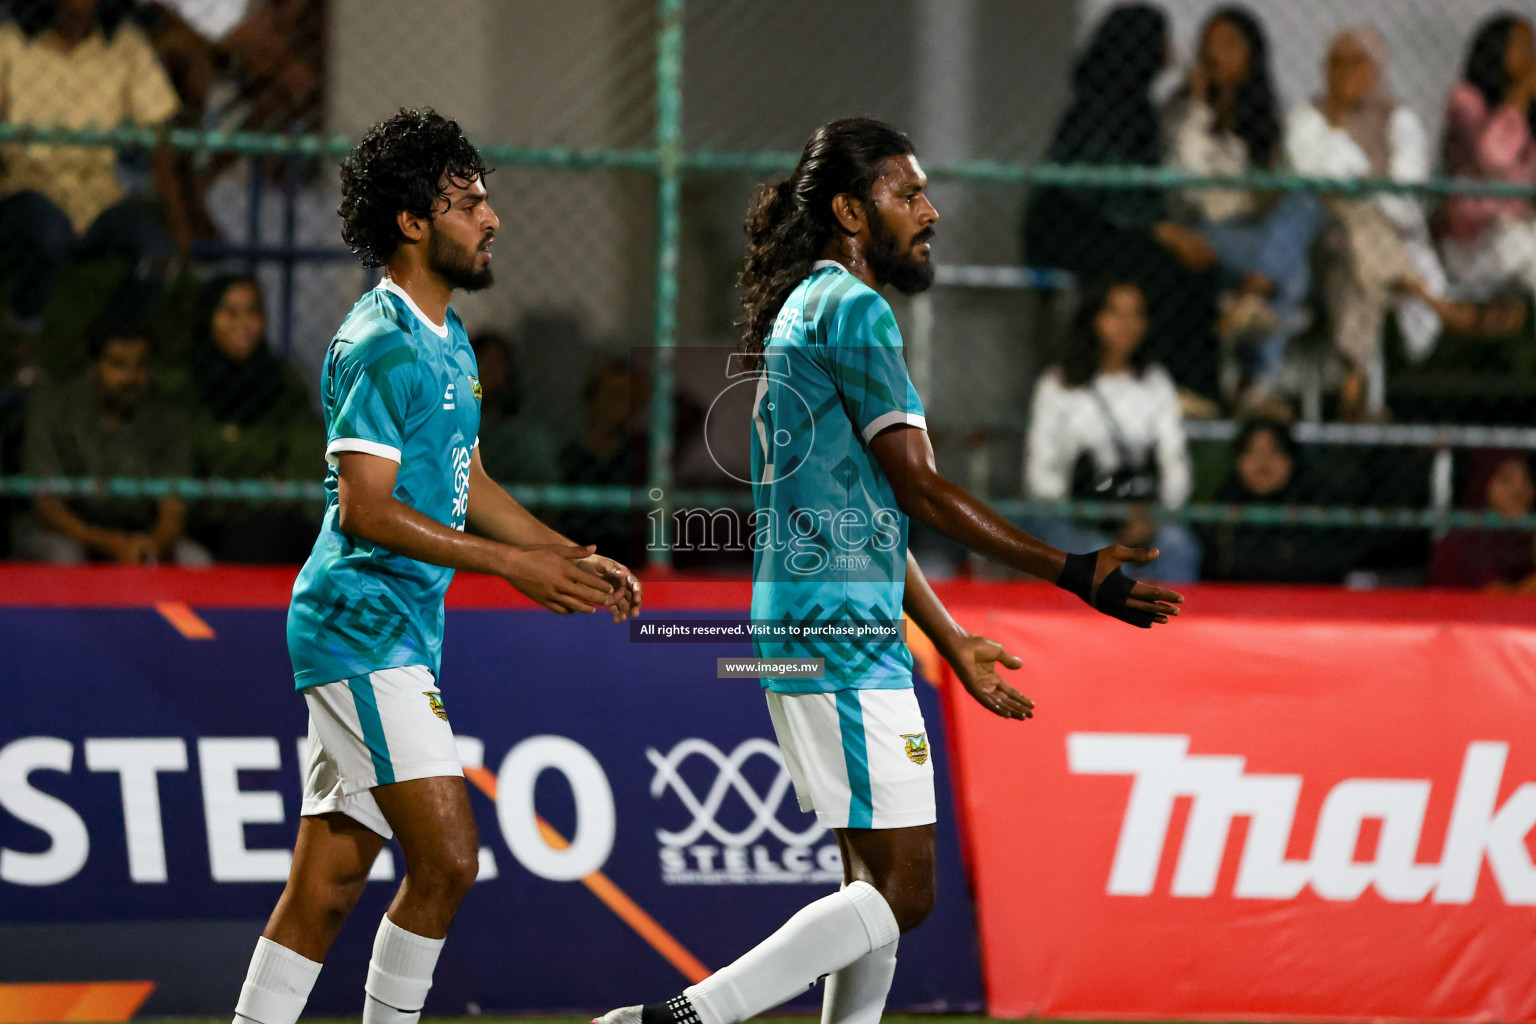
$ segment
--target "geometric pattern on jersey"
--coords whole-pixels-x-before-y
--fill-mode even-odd
[[[868,448],[868,441],[890,425],[907,424],[926,429],[924,411],[905,364],[901,335],[887,300],[838,264],[823,260],[787,297],[766,343],[758,373],[751,437],[754,508],[753,620],[779,626],[901,622],[909,519],[897,505],[891,483]],[[900,635],[849,640],[834,636],[758,638],[753,642],[758,657],[821,657],[825,667],[824,679],[762,679],[768,690],[787,693],[911,687],[912,654]]]
[[[327,437],[326,508],[319,536],[295,583],[287,624],[288,646],[298,688],[366,675],[387,668],[420,664],[439,674],[444,616],[443,597],[454,571],[400,555],[338,529],[337,454],[348,451],[377,455],[399,463],[393,497],[440,523],[462,531],[467,511],[470,464],[479,429],[478,369],[462,321],[450,305],[443,326],[432,323],[388,277],[358,300],[331,342],[322,367],[321,394]]]

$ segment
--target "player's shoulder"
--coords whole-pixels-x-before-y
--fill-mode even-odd
[[[409,313],[384,289],[373,289],[361,297],[336,334],[333,347],[337,358],[370,364],[386,357],[395,362],[414,362],[419,358],[418,343],[408,321]]]
[[[805,308],[808,320],[815,324],[830,342],[846,344],[899,343],[899,335],[894,335],[895,321],[890,305],[881,294],[841,266],[835,265],[819,269],[807,287]]]

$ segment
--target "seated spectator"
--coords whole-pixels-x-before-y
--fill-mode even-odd
[[[1179,197],[1187,218],[1214,249],[1229,292],[1222,296],[1221,336],[1233,348],[1253,347],[1242,368],[1247,379],[1237,406],[1244,411],[1277,402],[1284,353],[1290,336],[1298,327],[1310,286],[1309,254],[1321,225],[1321,208],[1315,196],[1298,191],[1270,194],[1228,188],[1188,189]],[[1259,21],[1244,8],[1220,7],[1205,23],[1197,57],[1183,92],[1172,101],[1165,115],[1170,165],[1204,176],[1239,176],[1251,170],[1274,171],[1282,155],[1281,119],[1270,74],[1267,42]],[[1236,381],[1223,381],[1223,392],[1230,396],[1237,390]]]
[[[1428,579],[1430,585],[1480,588],[1505,591],[1536,592],[1536,537],[1524,530],[1460,528],[1450,530],[1434,545]],[[1484,450],[1474,453],[1461,504],[1466,511],[1493,513],[1497,518],[1510,519],[1531,514],[1536,501],[1529,456],[1519,450]]]
[[[632,391],[633,380],[628,362],[620,357],[600,358],[588,371],[581,391],[585,417],[580,437],[563,446],[558,459],[564,484],[632,487],[645,474],[647,436],[631,428],[632,403],[642,399]],[[645,521],[642,515],[631,515],[628,510],[592,509],[571,509],[560,513],[559,528],[568,536],[583,538],[583,542],[597,545],[597,551],[635,566],[644,563]]]
[[[1222,523],[1203,529],[1206,556],[1202,571],[1205,579],[1241,582],[1294,583],[1339,583],[1348,569],[1355,545],[1319,528]],[[1310,488],[1304,483],[1299,451],[1287,425],[1277,420],[1257,419],[1246,422],[1233,443],[1234,460],[1232,470],[1216,495],[1216,501],[1232,505],[1292,505],[1306,502]]]
[[[32,476],[90,478],[185,478],[190,468],[189,433],[181,416],[147,397],[150,342],[142,332],[106,331],[93,335],[90,345],[91,366],[79,379],[41,392],[29,408],[23,452],[23,472]],[[205,565],[211,560],[206,550],[184,537],[185,503],[179,498],[56,497],[38,496],[32,514],[16,523],[13,550],[22,559],[77,565],[88,560],[108,560],[123,564],[142,564],[165,560],[187,565]]]
[[[1150,303],[1146,346],[1150,357],[1164,363],[1187,394],[1190,412],[1208,416],[1216,413],[1218,346],[1215,330],[1219,276],[1214,248],[1200,233],[1175,222],[1170,216],[1161,190],[1154,188],[1092,188],[1046,186],[1034,189],[1024,212],[1023,245],[1026,259],[1033,265],[1064,268],[1087,280],[1105,276],[1136,282]],[[1048,163],[1157,167],[1163,163],[1159,121],[1150,88],[1167,55],[1167,23],[1162,11],[1145,3],[1117,6],[1107,14],[1073,67],[1073,97],[1047,153]]]
[[[117,154],[111,147],[11,142],[0,149],[0,257],[13,279],[7,333],[22,362],[34,349],[47,306],[66,261],[73,256],[126,255],[133,268],[107,306],[104,320],[136,323],[157,297],[179,248],[185,254],[190,234],[167,149],[157,150],[152,158],[156,181],[171,230],[170,238],[148,206],[126,195],[117,178]],[[176,95],[147,38],[128,19],[129,0],[28,0],[12,6],[13,21],[0,26],[0,118],[8,122],[63,129],[110,129],[126,124],[149,128],[160,126],[178,110]]]
[[[1115,543],[1159,548],[1161,556],[1148,566],[1125,568],[1129,574],[1173,582],[1194,581],[1198,576],[1201,546],[1190,530],[1176,522],[1158,523],[1155,510],[1178,511],[1190,496],[1192,477],[1178,397],[1171,379],[1162,367],[1148,362],[1141,344],[1147,330],[1146,304],[1139,286],[1128,281],[1089,288],[1075,314],[1065,359],[1042,375],[1035,390],[1027,448],[1026,487],[1029,498],[1045,502],[1073,499],[1133,502],[1131,518],[1113,532],[1063,519],[1034,520],[1023,528],[1066,551],[1090,551]]]
[[[524,396],[522,380],[512,344],[506,336],[494,331],[481,331],[470,340],[475,353],[482,392],[480,430],[482,462],[487,474],[500,483],[554,483],[560,479],[560,469],[553,437],[547,426],[519,415]]]
[[[193,468],[198,477],[269,480],[317,480],[322,475],[325,434],[306,388],[295,372],[269,351],[262,295],[255,280],[246,275],[218,277],[204,288],[198,306],[191,366],[196,405],[193,420]],[[312,546],[320,522],[317,508],[265,502],[207,502],[194,509],[192,532],[222,562],[285,564],[303,561]]]
[[[1468,54],[1462,81],[1453,88],[1448,99],[1443,140],[1443,158],[1446,175],[1536,186],[1536,144],[1531,129],[1536,117],[1536,47],[1530,22],[1511,14],[1500,14],[1485,21],[1476,32]],[[1536,293],[1536,207],[1528,197],[1450,196],[1443,206],[1441,248],[1449,276],[1473,298],[1489,298],[1513,282],[1528,293]],[[1521,322],[1497,325],[1515,331]]]
[[[1354,419],[1382,413],[1381,383],[1370,381],[1371,370],[1379,362],[1385,307],[1394,305],[1409,359],[1419,361],[1431,351],[1442,329],[1442,320],[1432,304],[1446,297],[1446,281],[1418,200],[1410,195],[1381,192],[1368,197],[1329,195],[1324,290],[1334,345],[1349,367],[1341,393],[1340,418]],[[1423,182],[1429,177],[1430,163],[1425,130],[1417,114],[1397,102],[1386,88],[1386,45],[1374,28],[1356,27],[1340,32],[1330,44],[1324,65],[1325,91],[1291,112],[1285,132],[1290,165],[1301,175],[1337,178],[1388,178],[1402,182]]]

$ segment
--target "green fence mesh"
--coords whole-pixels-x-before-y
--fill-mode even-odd
[[[888,119],[913,135],[941,215],[933,290],[893,300],[942,470],[1048,540],[1079,546],[1115,537],[1160,545],[1171,573],[1220,579],[1514,583],[1532,571],[1531,413],[1536,407],[1536,149],[1530,129],[1536,84],[1529,25],[1480,0],[1268,0],[1237,8],[1184,0],[1159,5],[936,0],[879,8],[851,0],[571,0],[467,0],[452,11],[418,0],[103,0],[83,22],[54,0],[11,0],[0,33],[0,293],[10,301],[0,353],[0,484],[12,557],[66,557],[70,545],[48,544],[38,504],[62,504],[111,533],[152,532],[170,500],[186,506],[186,534],[219,560],[301,559],[322,504],[317,367],[333,330],[372,277],[338,239],[336,164],[364,127],[400,106],[431,105],[460,119],[496,171],[488,183],[502,222],[497,289],[456,302],[476,337],[486,390],[482,452],[494,476],[565,531],[650,563],[742,568],[750,552],[647,549],[647,524],[684,508],[749,506],[749,495],[707,443],[726,353],[735,343],[742,214],[753,185],[785,175],[814,125],[856,112]],[[151,339],[148,381],[131,418],[102,410],[102,363],[138,359],[131,335]],[[936,572],[986,570],[919,528],[913,542]],[[1127,368],[1102,352],[1115,329],[1129,330]],[[88,536],[73,554],[105,559],[127,550]]]

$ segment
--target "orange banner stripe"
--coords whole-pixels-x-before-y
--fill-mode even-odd
[[[186,604],[178,602],[157,602],[154,607],[164,619],[185,638],[191,640],[210,640],[215,638],[215,631]]]
[[[590,891],[692,983],[698,983],[712,973],[678,941],[602,872],[594,872],[580,880]],[[494,801],[496,794],[496,776],[487,769],[465,767],[465,777]],[[537,824],[544,839],[553,849],[565,849],[570,842],[542,817],[537,817]]]
[[[130,1019],[155,988],[155,983],[148,981],[126,982],[34,983],[0,984],[0,1024],[61,1024],[65,1022],[124,1022]]]

